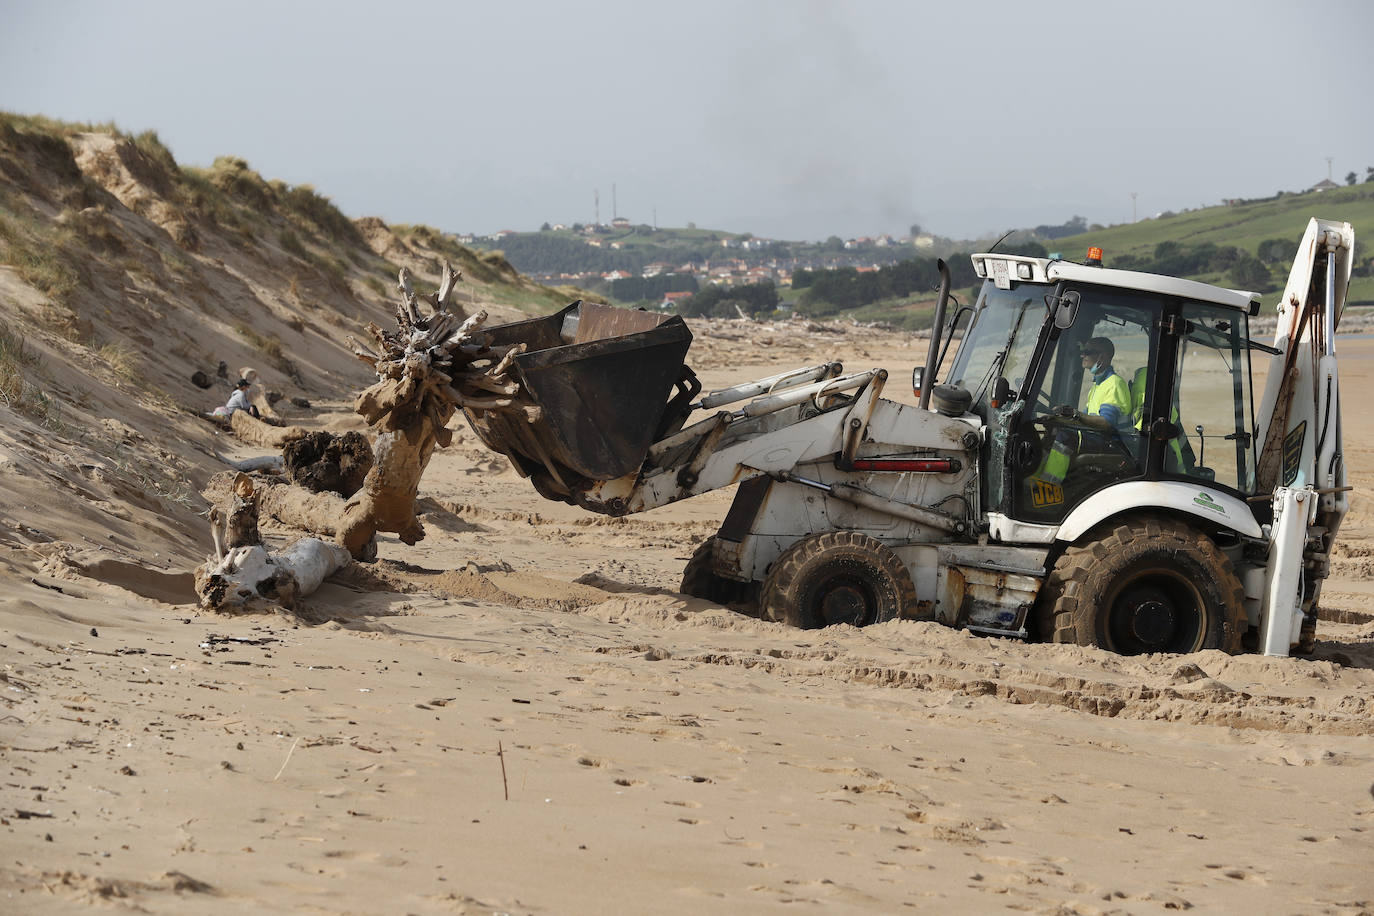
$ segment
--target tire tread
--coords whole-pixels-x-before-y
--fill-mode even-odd
[[[1217,585],[1221,593],[1222,618],[1220,646],[1214,646],[1231,655],[1241,651],[1243,636],[1248,628],[1243,589],[1230,561],[1207,535],[1173,519],[1151,515],[1129,517],[1105,536],[1088,544],[1070,547],[1065,552],[1042,588],[1044,600],[1037,603],[1037,627],[1042,639],[1057,643],[1090,646],[1099,645],[1094,624],[1097,609],[1086,607],[1085,583],[1099,563],[1108,558],[1122,555],[1143,539],[1154,545],[1171,545],[1196,557],[1200,564],[1215,571]]]

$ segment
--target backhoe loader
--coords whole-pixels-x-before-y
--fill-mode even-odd
[[[1106,268],[1095,248],[1084,263],[992,253],[971,256],[981,287],[975,302],[948,317],[949,275],[946,264],[925,366],[913,371],[918,405],[881,398],[889,373],[879,367],[849,374],[834,361],[707,393],[685,363],[692,335],[680,317],[577,303],[551,316],[492,328],[492,346],[526,345],[513,360],[521,391],[511,406],[464,411],[484,444],[506,456],[543,496],[614,516],[642,512],[724,487],[737,489],[717,534],[698,547],[684,573],[681,591],[801,627],[862,626],[897,618],[931,620],[981,633],[1101,647],[1119,654],[1258,651],[1280,656],[1312,649],[1320,588],[1348,500],[1342,451],[1335,336],[1349,284],[1354,235],[1349,223],[1311,220],[1281,299],[1273,345],[1250,338],[1261,297],[1179,278]],[[1088,410],[1103,349],[1111,350],[1114,410]],[[961,338],[942,380],[935,376],[957,331]],[[1255,366],[1265,374],[1257,404],[1252,382]]]

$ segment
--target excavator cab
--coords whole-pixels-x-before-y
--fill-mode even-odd
[[[970,390],[974,412],[987,423],[984,506],[1021,524],[1059,525],[1078,505],[1108,487],[1128,481],[1186,481],[1245,499],[1255,494],[1255,446],[1248,325],[1252,296],[1181,280],[1042,259],[979,254],[974,267],[985,279],[969,326],[949,374],[949,381]]]

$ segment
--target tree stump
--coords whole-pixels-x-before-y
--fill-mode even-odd
[[[510,407],[519,385],[507,375],[513,354],[524,351],[524,344],[493,349],[487,336],[479,330],[487,315],[481,311],[461,323],[448,308],[448,299],[461,276],[446,261],[438,292],[425,297],[429,313],[422,314],[409,269],[402,268],[398,281],[403,298],[396,311],[398,332],[385,331],[373,323],[367,327],[380,353],[349,338],[352,351],[375,370],[379,381],[358,395],[354,408],[376,432],[373,445],[375,464],[365,477],[363,487],[348,501],[335,538],[357,559],[374,553],[373,539],[378,531],[395,532],[405,544],[414,544],[425,536],[414,509],[420,479],[435,448],[448,446],[453,436],[445,425],[459,407],[490,409]]]

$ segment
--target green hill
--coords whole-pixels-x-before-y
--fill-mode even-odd
[[[1208,244],[1237,247],[1254,256],[1263,242],[1278,239],[1289,242],[1284,257],[1271,267],[1272,283],[1265,291],[1265,306],[1273,306],[1273,294],[1282,289],[1293,254],[1311,217],[1348,221],[1355,227],[1357,275],[1352,278],[1349,301],[1353,305],[1374,306],[1374,277],[1370,277],[1368,250],[1361,237],[1374,232],[1374,183],[1364,183],[1326,191],[1292,194],[1201,209],[1103,228],[1045,243],[1071,260],[1080,260],[1088,247],[1094,245],[1104,248],[1106,265],[1123,256],[1151,258],[1160,243],[1173,241],[1187,248]],[[1192,278],[1227,286],[1234,285],[1223,272],[1196,274]]]

